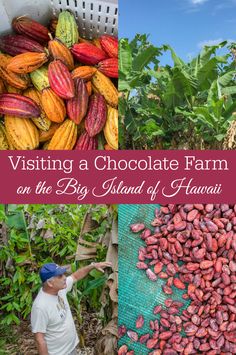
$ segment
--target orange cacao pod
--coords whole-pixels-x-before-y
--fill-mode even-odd
[[[48,29],[44,26],[38,22],[30,18],[25,16],[20,16],[22,17],[15,18],[13,19],[12,24],[13,29],[18,33],[24,35],[44,44],[44,43],[49,41]]]
[[[74,80],[75,86],[75,97],[67,101],[67,113],[70,119],[76,123],[77,124],[79,124],[85,116],[87,111],[88,105],[88,100],[89,98],[86,85],[83,80],[83,79],[78,78]]]
[[[42,66],[48,60],[47,55],[44,51],[44,53],[31,52],[27,52],[18,55],[10,59],[7,66],[7,70],[20,74],[26,74],[32,72]]]
[[[114,150],[108,143],[104,145],[104,149],[107,150]]]
[[[29,76],[27,75],[22,75],[14,73],[8,70],[7,67],[9,61],[11,57],[3,54],[0,54],[0,75],[2,79],[10,85],[16,88],[24,90],[25,89],[29,86],[30,82]]]
[[[114,78],[118,78],[118,58],[109,58],[104,60],[100,62],[99,62],[98,66],[98,70],[108,77]]]
[[[43,90],[41,100],[42,98],[42,105],[45,112],[50,121],[58,123],[60,123],[64,121],[66,114],[66,110],[64,102],[58,95],[54,93],[54,92],[51,88],[47,88]]]
[[[31,99],[22,95],[18,94],[12,94],[6,93],[0,95],[0,113],[20,117],[36,117],[40,115],[41,111],[39,106]]]
[[[66,65],[59,60],[55,60],[49,64],[48,71],[48,76],[50,85],[53,91],[60,97],[65,99],[69,99],[74,97],[75,93],[74,83],[70,73]]]
[[[49,52],[54,59],[56,59],[60,60],[68,67],[69,71],[73,70],[74,66],[74,62],[73,57],[70,51],[59,39],[55,38],[54,41],[52,38],[48,43],[48,48]]]
[[[48,146],[48,150],[72,150],[76,142],[77,136],[77,128],[76,124],[72,121],[68,119],[66,119],[55,132]]]
[[[114,57],[118,58],[118,39],[110,35],[102,35],[99,39],[102,48],[109,57]]]
[[[73,79],[78,78],[84,79],[85,81],[90,80],[91,80],[92,76],[96,73],[97,69],[95,67],[89,66],[79,66],[73,70],[71,74]]]
[[[103,96],[99,94],[93,94],[90,99],[89,105],[88,112],[85,119],[85,128],[88,133],[90,137],[93,137],[99,133],[103,128],[106,122],[107,116],[107,108],[105,100]]]
[[[90,137],[86,131],[84,131],[80,136],[78,140],[76,145],[75,150],[97,150],[98,146],[98,142],[97,137]]]
[[[45,143],[46,142],[50,140],[53,136],[57,129],[59,128],[60,124],[58,123],[52,122],[50,127],[47,131],[39,130],[39,142]]]
[[[91,81],[87,81],[86,84],[88,95],[91,96],[92,92],[92,85]]]
[[[0,78],[0,94],[1,94],[7,91],[4,84],[3,80]]]
[[[71,47],[71,51],[75,58],[81,62],[81,63],[89,65],[95,65],[106,58],[107,58],[107,56],[105,52],[101,49],[97,47],[92,44],[86,43],[81,43],[77,44],[74,44],[72,48]]]
[[[39,144],[39,134],[37,128],[29,118],[21,118],[13,116],[10,116],[6,115],[5,118],[5,126],[7,134],[7,136],[10,140],[14,147],[18,150],[32,150],[37,148]]]

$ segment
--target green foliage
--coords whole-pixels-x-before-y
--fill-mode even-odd
[[[221,148],[223,140],[231,121],[235,119],[232,115],[235,109],[236,88],[235,83],[235,77],[236,73],[234,61],[230,53],[219,56],[218,50],[227,46],[227,41],[223,42],[218,45],[203,48],[197,57],[186,63],[181,59],[169,45],[164,45],[158,49],[149,43],[146,35],[138,35],[130,42],[126,39],[120,39],[119,64],[119,88],[122,93],[119,101],[120,123],[119,140],[121,149],[152,149],[187,148],[191,149],[212,148]],[[160,58],[166,51],[170,52],[173,62],[173,66],[159,66]]]
[[[111,228],[111,222],[108,217],[108,210],[107,205],[0,205],[0,224],[5,224],[7,233],[5,236],[5,242],[0,245],[0,263],[3,267],[0,275],[0,323],[7,325],[14,323],[19,324],[21,319],[25,319],[30,313],[33,299],[41,286],[39,275],[38,276],[39,269],[44,263],[53,261],[61,265],[68,265],[70,262],[72,270],[86,265],[91,261],[75,264],[73,260],[76,252],[78,240],[84,220],[85,214],[89,211],[92,216],[92,220],[98,222],[98,228],[88,232],[83,235],[83,239],[92,242],[97,242],[106,233],[107,229]],[[101,306],[100,299],[102,288],[106,280],[105,276],[99,272],[92,272],[88,277],[78,283],[71,298],[75,310],[79,314],[82,302],[88,307],[94,310],[99,310]],[[107,248],[99,244],[96,261],[100,261],[105,259]],[[3,232],[1,237],[4,239]]]

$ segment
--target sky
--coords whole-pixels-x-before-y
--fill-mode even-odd
[[[163,44],[168,44],[172,46],[178,55],[185,61],[197,55],[204,44],[210,45],[218,43],[224,40],[227,40],[236,42],[236,0],[119,0],[119,38],[123,37],[133,39],[136,33],[144,34],[142,33],[150,34],[149,39],[154,45],[159,46]],[[164,56],[161,62],[163,64],[171,64],[171,60],[168,56]]]

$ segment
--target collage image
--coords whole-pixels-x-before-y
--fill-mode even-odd
[[[161,158],[168,151],[184,151],[188,152],[209,151],[216,160],[218,151],[236,150],[236,0],[150,0],[146,2],[125,0],[0,0],[0,151],[0,160],[7,150],[15,156],[30,153],[37,158],[46,151],[77,154],[81,151],[98,151],[114,157],[116,152],[134,151],[133,156],[137,158],[140,151],[148,153],[158,151]],[[140,195],[140,204],[109,204],[106,199],[100,204],[70,204],[36,203],[25,204],[3,203],[0,195],[0,355],[236,355],[236,204],[222,199],[221,203],[204,203],[199,196],[188,203],[169,198],[162,204],[144,204]]]

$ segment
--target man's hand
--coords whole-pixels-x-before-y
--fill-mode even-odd
[[[76,282],[82,279],[88,275],[90,271],[92,271],[94,268],[102,272],[104,272],[104,268],[113,266],[112,265],[112,263],[108,262],[100,262],[96,263],[94,262],[89,265],[82,268],[74,272],[72,275],[74,282]]]
[[[104,274],[104,269],[108,267],[112,267],[112,263],[110,262],[101,262],[95,263],[95,262],[91,264],[93,267],[99,271],[103,272]]]

